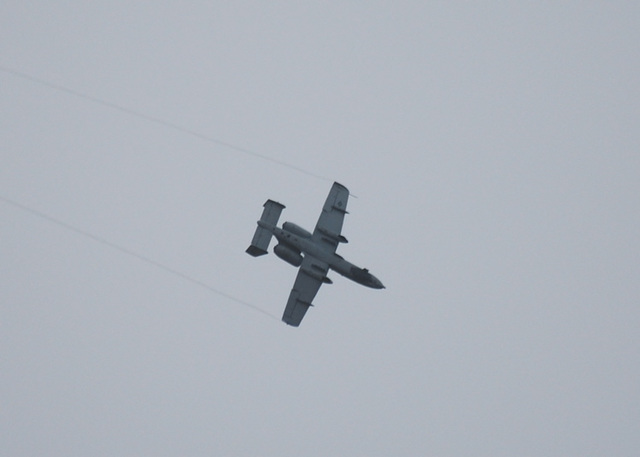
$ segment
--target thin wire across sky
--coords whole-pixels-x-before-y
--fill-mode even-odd
[[[62,85],[51,82],[29,74],[0,65],[0,71],[6,74],[76,97],[120,112],[159,125],[178,131],[185,134],[225,148],[261,159],[317,179],[328,182],[334,181],[329,178],[292,164],[233,144],[204,134],[172,122],[93,96],[75,90]]]

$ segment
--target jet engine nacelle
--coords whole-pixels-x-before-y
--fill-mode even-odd
[[[294,223],[290,222],[286,222],[282,225],[283,230],[287,231],[295,235],[299,236],[303,238],[310,238],[312,235],[308,231]]]
[[[274,253],[280,258],[284,260],[293,266],[298,267],[302,264],[303,258],[299,252],[284,245],[279,244],[274,247]]]

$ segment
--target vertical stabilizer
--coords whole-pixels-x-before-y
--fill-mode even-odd
[[[251,245],[247,248],[246,252],[255,257],[267,254],[268,247],[272,237],[272,233],[269,227],[275,227],[277,224],[281,213],[285,206],[272,200],[267,200],[264,205],[264,209],[252,240]]]

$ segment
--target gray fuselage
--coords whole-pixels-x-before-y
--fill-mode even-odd
[[[385,286],[373,275],[366,269],[361,268],[349,262],[339,255],[328,249],[321,242],[314,241],[312,237],[306,237],[298,235],[279,227],[264,223],[260,221],[258,225],[272,232],[275,237],[281,244],[318,260],[327,264],[330,269],[360,284],[372,288],[381,289]]]

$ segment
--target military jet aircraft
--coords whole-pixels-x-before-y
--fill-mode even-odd
[[[289,297],[282,319],[286,324],[298,327],[323,282],[332,284],[326,273],[330,269],[358,283],[371,288],[380,289],[384,288],[383,284],[365,268],[359,268],[335,253],[339,243],[347,243],[347,239],[341,234],[344,217],[347,213],[346,208],[350,191],[344,186],[335,181],[326,200],[321,214],[312,234],[292,222],[285,222],[281,228],[277,227],[278,219],[285,206],[272,200],[267,200],[250,246],[245,252],[255,257],[266,254],[271,239],[274,235],[279,243],[273,248],[276,255],[299,269],[294,285]]]

